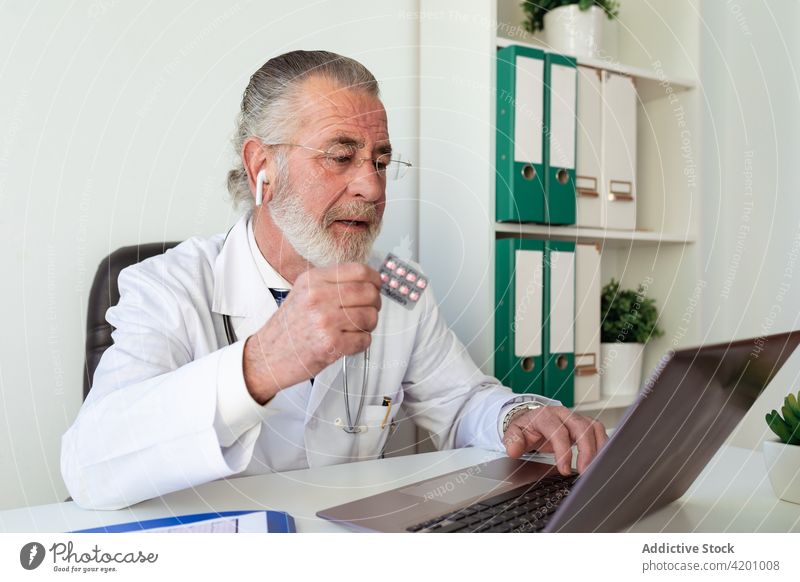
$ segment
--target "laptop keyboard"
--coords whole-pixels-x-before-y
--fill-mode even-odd
[[[562,476],[558,475],[542,479],[536,483],[528,484],[480,501],[451,513],[408,527],[406,531],[416,533],[500,533],[525,533],[542,531],[562,500],[568,495],[571,488],[576,482],[578,475]]]

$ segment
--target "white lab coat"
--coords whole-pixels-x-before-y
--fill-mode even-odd
[[[368,427],[360,434],[346,434],[336,421],[345,419],[341,360],[316,375],[313,385],[308,381],[286,389],[262,408],[247,396],[242,370],[243,342],[278,309],[248,248],[247,214],[238,221],[227,237],[193,238],[162,255],[125,269],[119,277],[120,302],[109,310],[106,318],[114,327],[114,345],[106,351],[96,371],[92,389],[77,418],[62,440],[61,470],[69,492],[77,503],[85,508],[113,509],[224,477],[315,467],[378,457],[386,443],[392,422],[401,406],[418,425],[430,431],[439,449],[473,446],[504,451],[498,426],[502,413],[520,399],[498,381],[481,373],[440,315],[430,288],[412,311],[384,297],[371,344],[366,401],[359,424]],[[348,360],[353,368],[348,377],[353,412],[361,394],[363,358],[359,355]],[[220,400],[247,397],[250,408],[247,415],[221,420]],[[230,315],[240,340],[228,346],[221,315]],[[394,401],[388,420],[384,395]]]

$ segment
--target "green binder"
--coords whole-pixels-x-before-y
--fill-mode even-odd
[[[545,222],[545,150],[543,132],[545,125],[545,57],[543,51],[526,47],[510,46],[497,51],[496,154],[496,220],[512,222]]]
[[[545,140],[545,221],[550,224],[574,224],[576,220],[576,194],[575,183],[577,76],[577,61],[573,58],[561,55],[548,53],[545,60],[545,116],[547,131],[544,132]]]
[[[560,400],[564,406],[574,406],[574,377],[575,243],[569,242],[509,238],[496,240],[495,315],[495,375],[502,383],[518,393],[534,393]]]
[[[559,400],[565,406],[570,407],[574,406],[574,369],[575,363],[574,350],[575,292],[575,243],[560,241],[544,241],[544,329],[543,333],[544,371],[543,385],[545,396]]]
[[[543,241],[522,239],[502,239],[496,241],[495,311],[495,376],[505,385],[512,388],[514,392],[544,394],[543,343],[543,306],[545,283],[544,263],[545,247]]]

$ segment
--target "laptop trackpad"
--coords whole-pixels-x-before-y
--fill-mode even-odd
[[[447,475],[440,478],[409,486],[398,492],[428,501],[433,500],[449,504],[461,504],[466,500],[480,496],[493,495],[499,492],[500,488],[511,484],[510,482],[463,473]]]

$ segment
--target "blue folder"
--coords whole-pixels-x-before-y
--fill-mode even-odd
[[[104,526],[74,531],[67,533],[117,533],[141,531],[183,525],[187,525],[209,520],[255,513],[264,513],[267,533],[296,533],[294,518],[286,512],[269,510],[263,511],[245,510],[238,511],[215,512],[176,516]]]

